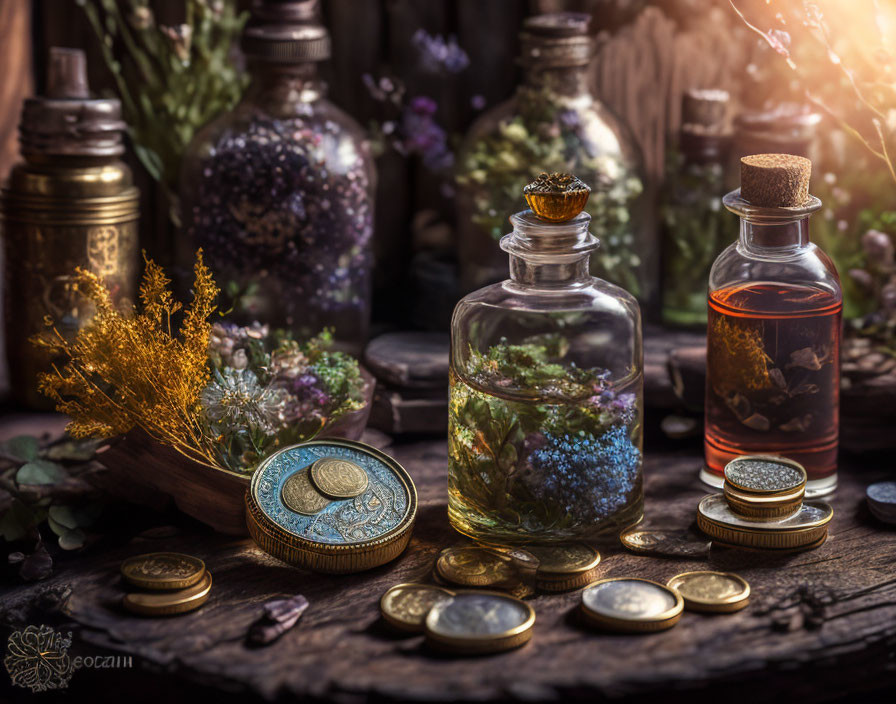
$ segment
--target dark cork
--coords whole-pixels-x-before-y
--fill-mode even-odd
[[[808,189],[811,172],[811,161],[803,157],[786,154],[758,154],[741,158],[741,197],[753,205],[765,207],[798,207],[804,205],[809,198]]]

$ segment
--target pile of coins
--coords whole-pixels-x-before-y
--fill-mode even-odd
[[[827,540],[828,526],[833,517],[833,509],[825,502],[803,502],[807,474],[799,463],[773,456],[754,455],[735,458],[725,468],[725,481],[722,495],[710,495],[701,500],[697,513],[697,526],[718,545],[742,548],[783,552],[803,551],[820,547]]]
[[[746,607],[749,601],[750,587],[744,579],[735,574],[709,571],[681,573],[670,579],[665,585],[645,579],[624,577],[599,580],[583,591],[580,609],[586,623],[602,630],[623,633],[648,633],[669,629],[678,623],[684,610],[708,613],[731,613]]]
[[[185,613],[197,609],[207,601],[212,585],[212,575],[207,571],[203,561],[195,557],[179,553],[160,552],[140,555],[129,558],[121,564],[121,574],[126,583],[141,590],[127,593],[121,602],[127,610],[143,616],[167,616]]]
[[[334,500],[351,499],[363,493],[369,485],[369,479],[367,473],[355,463],[338,457],[325,457],[315,461],[311,466],[290,476],[284,485],[282,491],[282,502],[292,511],[305,515],[315,515],[324,509]]]
[[[892,524],[896,524],[896,482],[892,481],[875,483],[867,487],[866,492],[866,497],[869,508],[872,514],[879,520],[885,523]]]
[[[743,456],[733,460],[726,465],[724,472],[723,494],[731,510],[739,516],[759,521],[773,521],[790,517],[800,510],[805,493],[807,478],[806,470],[799,463],[779,457],[753,456]]]

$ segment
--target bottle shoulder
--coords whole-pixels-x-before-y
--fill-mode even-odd
[[[815,288],[838,296],[842,295],[839,275],[831,258],[813,242],[787,255],[777,256],[765,256],[749,251],[738,241],[727,247],[716,259],[710,272],[708,286],[710,292],[725,288],[752,283],[770,283]]]

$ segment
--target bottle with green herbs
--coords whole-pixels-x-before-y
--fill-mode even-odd
[[[589,232],[590,216],[583,211],[591,189],[572,175],[543,174],[523,190],[531,208],[510,216],[514,231],[501,239],[501,248],[510,255],[510,279],[475,291],[458,302],[452,319],[449,426],[449,518],[456,530],[473,538],[502,543],[547,543],[574,540],[594,540],[617,533],[642,517],[642,346],[640,312],[635,298],[626,291],[589,274],[589,258],[599,243]]]
[[[721,198],[726,192],[726,168],[731,142],[728,115],[729,94],[724,90],[689,90],[682,99],[682,121],[677,148],[670,156],[667,171],[667,185],[662,203],[663,243],[662,319],[665,324],[683,327],[703,327],[707,320],[706,283],[714,260],[722,250],[737,238],[737,227],[721,205]]]
[[[592,272],[628,289],[643,301],[652,296],[655,251],[637,205],[643,190],[641,152],[625,124],[591,93],[589,68],[593,55],[593,39],[589,32],[590,15],[564,12],[532,16],[525,21],[520,37],[523,80],[509,100],[485,112],[470,128],[458,156],[458,251],[461,285],[464,293],[501,280],[506,273],[506,263],[498,245],[504,229],[506,213],[514,211],[520,192],[535,172],[575,171],[595,189],[586,207],[602,245],[591,261]]]

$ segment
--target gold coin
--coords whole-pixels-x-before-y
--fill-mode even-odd
[[[212,575],[206,571],[200,581],[187,589],[170,592],[140,593],[128,593],[123,599],[123,606],[128,610],[134,613],[147,616],[161,616],[174,615],[188,612],[198,608],[207,601],[212,584]]]
[[[131,584],[139,588],[153,590],[178,590],[188,588],[201,580],[206,570],[204,562],[198,558],[180,553],[160,552],[134,556],[126,559],[121,566],[122,577]]]
[[[804,547],[815,543],[827,533],[827,526],[823,525],[804,529],[786,531],[760,530],[762,529],[744,530],[722,526],[708,520],[702,515],[698,513],[697,520],[698,528],[715,541],[720,541],[727,544],[747,547],[777,549],[787,549]],[[766,524],[757,523],[758,527]]]
[[[351,461],[336,457],[326,457],[316,461],[311,467],[311,480],[320,492],[333,499],[347,499],[356,497],[367,489],[369,481],[367,474],[363,468]]]
[[[535,613],[531,606],[520,600],[508,595],[490,591],[459,591],[451,599],[436,604],[429,612],[425,621],[426,641],[434,648],[462,654],[477,654],[498,652],[518,647],[530,641],[535,620]]]
[[[636,530],[627,531],[620,535],[620,540],[625,547],[635,553],[660,556],[705,558],[709,555],[710,541],[699,539],[686,530]]]
[[[659,583],[637,578],[609,578],[598,581],[582,592],[581,611],[589,622],[603,629],[621,632],[650,632],[664,630],[675,625],[680,618],[684,603],[679,593]]]
[[[797,513],[787,518],[771,522],[760,522],[736,515],[728,505],[724,496],[720,494],[711,494],[703,498],[698,505],[698,517],[721,527],[744,531],[765,533],[769,532],[788,533],[805,529],[826,526],[833,518],[833,509],[829,504],[822,502],[804,502]]]
[[[314,515],[328,506],[332,502],[320,493],[311,482],[309,478],[309,469],[307,467],[289,476],[285,481],[281,491],[281,497],[285,506],[294,512],[306,515]]]
[[[712,545],[713,549],[721,548],[726,549],[731,549],[777,555],[785,555],[803,552],[815,549],[820,547],[826,542],[828,535],[826,530],[817,541],[814,542],[789,548],[769,548],[765,547],[761,548],[724,542],[719,540],[713,540]]]
[[[802,504],[801,499],[787,503],[761,503],[749,500],[742,500],[726,490],[724,496],[732,512],[741,517],[763,522],[780,520],[794,515],[800,511]]]
[[[444,549],[436,561],[436,568],[440,576],[449,582],[463,586],[474,586],[478,587],[493,586],[511,581],[515,576],[512,564],[509,560],[489,550],[477,547],[458,547]]]
[[[422,632],[425,627],[425,619],[432,607],[444,601],[451,599],[454,595],[452,591],[431,585],[406,583],[393,586],[381,598],[380,607],[383,618],[391,625],[401,630],[417,632]]]
[[[569,544],[571,545],[531,546],[527,548],[539,561],[536,574],[540,578],[564,577],[588,572],[594,569],[599,563],[601,558],[598,551],[584,544]]]
[[[668,587],[677,591],[682,596],[686,609],[693,611],[727,613],[740,610],[748,604],[750,592],[749,584],[740,576],[730,573],[710,571],[694,571],[680,574],[670,579],[667,583]]]

